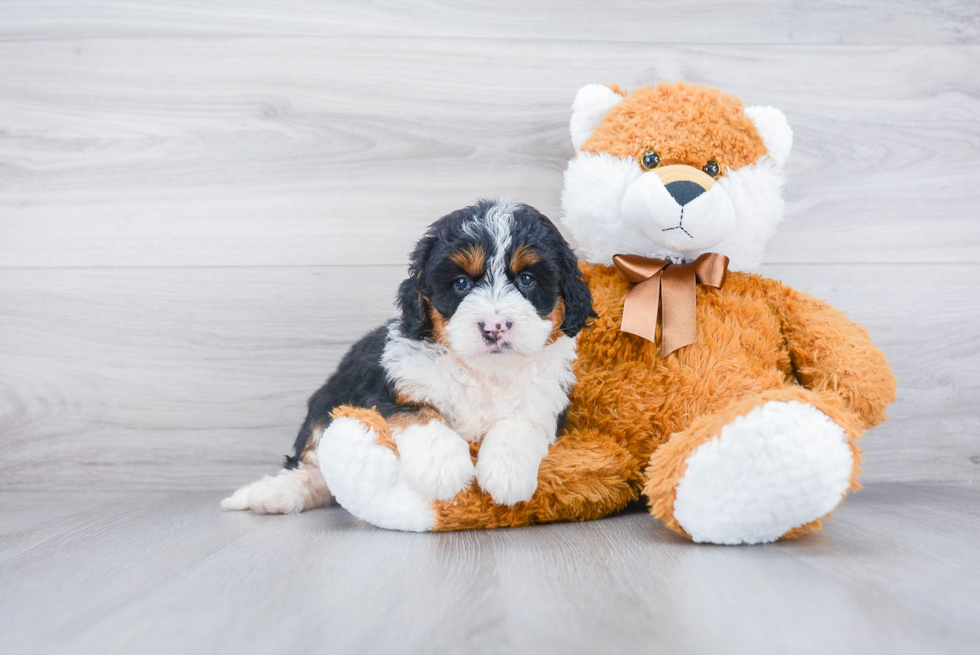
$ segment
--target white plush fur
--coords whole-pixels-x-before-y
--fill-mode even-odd
[[[424,424],[412,425],[402,430],[395,429],[391,434],[397,445],[401,461],[402,476],[406,483],[428,500],[448,501],[470,485],[475,474],[467,442],[442,421],[433,420]]]
[[[572,106],[573,112],[570,121],[570,132],[573,145],[577,151],[591,135],[595,128],[609,111],[623,100],[623,96],[614,92],[607,86],[600,84],[590,84],[581,88],[577,93]]]
[[[624,203],[632,186],[637,185],[645,189],[655,189],[659,179],[655,171],[645,172],[634,159],[614,157],[605,153],[595,154],[580,152],[569,163],[565,171],[562,197],[563,223],[577,242],[581,256],[589,262],[611,266],[613,255],[625,253],[666,259],[676,262],[689,261],[706,252],[719,252],[730,257],[729,269],[735,271],[753,271],[761,264],[765,243],[783,217],[782,189],[784,184],[782,169],[766,154],[755,163],[737,170],[727,169],[709,193],[726,194],[734,211],[735,220],[723,240],[709,245],[707,240],[698,241],[697,248],[682,251],[676,242],[657,237],[661,219],[648,215],[649,227],[641,231],[643,218],[640,204],[633,202]],[[719,213],[719,221],[726,221],[726,202],[711,206]],[[707,226],[711,219],[711,211],[702,211],[700,215],[701,226]],[[666,202],[649,207],[655,212],[669,206]],[[722,231],[710,230],[717,239]],[[688,206],[700,202],[699,197]]]
[[[252,510],[260,513],[275,514],[291,514],[330,504],[332,497],[319,468],[311,458],[311,463],[304,463],[297,469],[282,469],[276,476],[265,476],[255,482],[240,488],[231,496],[222,500],[220,507],[227,510]]]
[[[767,106],[751,106],[745,108],[745,114],[752,119],[767,149],[769,156],[778,167],[784,167],[793,145],[793,132],[784,113],[775,107]]]
[[[779,223],[783,220],[784,204],[782,193],[785,182],[783,171],[767,156],[763,156],[755,164],[733,171],[718,179],[718,184],[726,190],[735,208],[736,226],[723,242],[707,250],[724,254],[730,258],[729,270],[748,272],[757,271],[765,255],[765,246]]]
[[[346,417],[342,417],[333,421],[322,437],[318,451],[322,470],[340,504],[357,517],[383,528],[410,531],[431,531],[436,524],[428,501],[406,483],[401,474],[398,458],[392,450],[377,444],[377,434],[360,422]]]
[[[651,242],[666,249],[685,255],[696,252],[701,252],[718,244],[731,233],[735,226],[736,220],[734,207],[725,188],[703,173],[703,183],[710,188],[682,207],[668,191],[657,169],[651,174],[640,175],[627,189],[621,204],[623,219],[634,230],[642,234]]]
[[[492,497],[496,503],[510,506],[529,500],[537,490],[538,470],[541,462],[554,440],[554,435],[549,435],[544,427],[527,419],[514,417],[501,420],[492,427],[483,440],[476,465],[476,476],[480,487]]]
[[[723,427],[720,434],[700,446],[687,460],[685,472],[676,489],[674,516],[695,541],[723,544],[754,544],[774,541],[790,530],[824,516],[836,507],[849,487],[853,460],[844,430],[812,405],[796,402],[770,401]]]

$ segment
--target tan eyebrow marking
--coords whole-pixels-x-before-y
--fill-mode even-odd
[[[450,255],[449,259],[456,264],[474,278],[479,277],[484,272],[485,264],[485,252],[482,246],[475,246],[471,245]]]
[[[513,274],[526,267],[536,263],[540,261],[540,257],[537,253],[526,246],[522,245],[517,248],[512,256],[510,263],[510,269]]]

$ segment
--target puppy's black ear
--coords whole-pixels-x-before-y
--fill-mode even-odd
[[[425,298],[421,292],[417,279],[413,276],[406,279],[399,285],[397,304],[401,312],[402,331],[405,336],[412,339],[422,340],[429,334],[432,328],[431,320],[428,315]]]
[[[576,256],[552,221],[532,207],[525,205],[521,205],[514,215],[537,223],[547,233],[546,242],[553,247],[558,263],[561,293],[565,306],[565,314],[560,330],[569,337],[575,337],[587,324],[589,319],[598,317],[593,308],[592,296],[579,268]]]
[[[401,312],[402,332],[407,337],[418,340],[426,338],[431,332],[432,324],[428,309],[425,281],[424,282],[425,268],[432,248],[435,242],[434,237],[430,232],[417,243],[410,257],[409,274],[399,287],[396,303]]]
[[[561,327],[562,332],[570,337],[575,337],[582,328],[586,327],[589,319],[598,317],[593,308],[591,292],[584,280],[575,255],[565,241],[559,235],[560,243],[559,254],[562,296],[565,304],[565,315]]]

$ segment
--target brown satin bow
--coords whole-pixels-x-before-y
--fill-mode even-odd
[[[727,276],[728,257],[717,253],[706,253],[687,264],[673,264],[668,260],[649,258],[636,255],[615,255],[612,259],[620,277],[632,284],[625,297],[621,330],[641,337],[655,343],[660,303],[663,307],[662,332],[662,355],[667,355],[682,347],[696,342],[696,284],[700,283],[721,289]]]

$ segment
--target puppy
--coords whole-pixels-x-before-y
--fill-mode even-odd
[[[241,488],[220,504],[225,509],[250,509],[265,513],[295,513],[333,502],[320,470],[316,451],[321,436],[331,423],[331,412],[342,404],[376,409],[388,423],[397,446],[405,482],[428,500],[449,500],[475,480],[498,504],[511,505],[530,499],[536,489],[539,464],[562,427],[568,407],[568,393],[574,382],[575,336],[594,315],[591,294],[581,276],[575,255],[550,220],[529,206],[498,198],[458,210],[436,221],[417,244],[410,258],[409,276],[400,286],[396,302],[402,316],[368,334],[351,348],[327,382],[308,401],[309,412],[282,471]],[[482,442],[475,467],[468,442]]]

